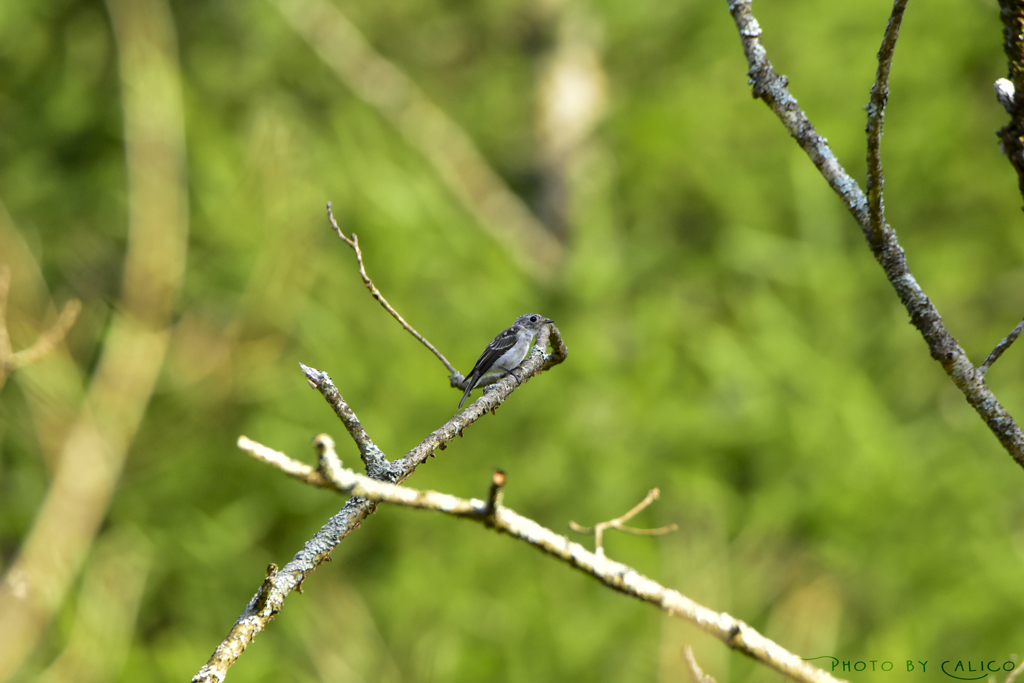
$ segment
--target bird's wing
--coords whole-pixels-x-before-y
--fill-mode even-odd
[[[517,331],[514,327],[510,327],[499,334],[487,347],[479,358],[469,376],[477,375],[477,378],[489,369],[493,364],[497,360],[516,344],[518,337]]]

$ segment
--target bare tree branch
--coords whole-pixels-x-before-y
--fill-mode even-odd
[[[1008,60],[1008,78],[999,78],[995,83],[997,99],[1011,117],[1010,122],[997,132],[1001,149],[1007,156],[1017,174],[1020,192],[1024,195],[1024,98],[1017,93],[1024,93],[1024,33],[1021,29],[1024,24],[1024,0],[999,0],[1001,19],[1003,23],[1004,51]],[[1024,328],[1024,319],[1012,332],[999,343],[978,369],[983,375],[999,357],[1016,339]]]
[[[797,681],[821,683],[838,681],[828,673],[812,666],[765,637],[743,622],[723,613],[714,612],[674,590],[664,587],[625,564],[609,560],[601,553],[592,553],[581,546],[502,505],[500,495],[506,476],[500,470],[494,473],[488,501],[461,498],[434,491],[423,491],[375,480],[345,468],[332,467],[328,477],[336,491],[367,501],[392,503],[406,507],[429,510],[475,521],[520,540],[596,578],[609,587],[654,605],[670,615],[684,619],[738,651]],[[292,476],[297,472],[313,470],[287,456],[245,439],[246,450],[258,453],[257,457]],[[330,437],[323,435],[316,438],[318,449],[334,449]],[[635,513],[657,496],[649,494],[646,501],[629,512]],[[276,579],[280,573],[268,577],[268,582]],[[308,482],[319,486],[320,479]]]
[[[325,398],[342,420],[358,447],[373,481],[398,483],[410,476],[420,464],[440,450],[486,413],[494,411],[510,394],[535,376],[565,360],[568,352],[555,325],[546,325],[538,335],[533,349],[521,365],[522,377],[519,383],[509,376],[496,383],[491,390],[432,433],[400,459],[391,462],[375,447],[326,373],[302,365],[306,378]],[[221,681],[248,644],[282,608],[285,600],[292,590],[300,589],[302,581],[324,561],[329,559],[330,552],[369,515],[376,510],[376,501],[356,496],[350,499],[283,568],[269,572],[267,578],[209,660],[193,678],[194,682]],[[317,470],[285,461],[286,456],[253,443],[244,437],[239,440],[239,447],[265,462],[280,467],[291,476],[317,486],[324,486],[330,471],[334,469],[333,442],[319,438],[316,443],[321,452],[321,467]],[[500,492],[492,494],[491,508],[500,503]],[[546,354],[549,340],[553,350]]]
[[[844,203],[865,232],[865,237],[870,240],[870,222],[867,215],[867,201],[857,182],[848,175],[839,163],[825,140],[816,130],[787,89],[788,82],[786,78],[775,73],[760,38],[761,29],[750,8],[750,0],[730,0],[728,6],[738,29],[749,66],[748,74],[753,96],[764,101],[782,122],[832,188],[842,199]]]
[[[764,100],[809,157],[861,227],[871,249],[908,313],[912,322],[925,339],[932,357],[940,363],[945,371],[1015,461],[1024,468],[1024,433],[985,383],[984,374],[974,367],[956,340],[945,327],[940,316],[909,270],[904,253],[893,229],[881,229],[881,240],[876,240],[867,199],[857,183],[843,170],[825,140],[816,131],[787,88],[787,79],[774,71],[761,40],[761,29],[751,12],[750,0],[730,0],[728,6],[738,30],[749,65],[748,73],[754,97]]]

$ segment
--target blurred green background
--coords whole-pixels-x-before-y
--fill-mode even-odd
[[[358,233],[370,276],[405,318],[466,373],[489,339],[524,311],[555,318],[571,351],[567,362],[531,382],[409,479],[409,485],[480,498],[495,466],[509,473],[505,504],[556,530],[617,517],[658,486],[663,497],[636,520],[642,527],[679,523],[678,533],[658,538],[606,536],[607,553],[710,607],[743,619],[798,655],[895,664],[889,673],[836,672],[858,680],[938,680],[940,662],[1018,661],[1023,651],[1024,476],[932,359],[843,207],[765,106],[751,98],[742,49],[725,2],[385,1],[335,0],[330,19],[301,25],[316,3],[270,0],[242,3],[147,0],[173,43],[168,82],[180,84],[188,229],[187,263],[159,376],[95,536],[13,680],[187,680],[205,662],[261,583],[267,563],[284,564],[344,502],[252,461],[233,445],[240,433],[313,463],[312,436],[332,433],[347,465],[360,464],[343,428],[298,370],[299,361],[328,372],[378,445],[396,459],[454,414],[459,398],[440,363],[396,325],[363,289],[351,251],[330,232],[323,209],[330,200],[345,230]],[[483,527],[416,511],[383,507],[343,542],[229,672],[230,681],[689,681],[681,649],[689,642],[706,671],[724,682],[780,679],[704,634]],[[68,298],[84,303],[64,351],[12,375],[0,394],[0,568],[10,569],[44,502],[66,432],[39,426],[71,423],[120,313],[131,196],[125,149],[124,68],[106,4],[77,0],[0,3],[0,261],[14,272],[8,321],[15,349],[29,346]],[[976,364],[1024,314],[1024,239],[1017,182],[992,133],[1006,121],[991,84],[1006,72],[996,0],[936,0],[909,7],[894,64],[883,148],[887,210],[916,277]],[[890,3],[761,0],[752,5],[773,63],[847,170],[864,178],[864,111]],[[478,149],[505,196],[531,207],[524,226],[493,212],[477,171],[446,168],[458,146],[429,125],[438,111]],[[1024,417],[1024,349],[1012,348],[987,375],[992,388],[1018,420]],[[379,52],[345,72],[332,67],[324,49],[354,49],[344,18]],[[374,102],[385,59],[421,90]],[[530,224],[548,241],[551,268],[523,259]]]

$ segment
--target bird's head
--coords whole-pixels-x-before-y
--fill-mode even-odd
[[[526,314],[519,316],[515,324],[517,326],[523,328],[536,334],[544,324],[554,323],[553,320],[534,313],[532,314]]]

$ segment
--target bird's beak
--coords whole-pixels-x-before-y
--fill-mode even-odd
[[[551,319],[544,318],[542,321],[543,324],[554,323],[555,321]]]

